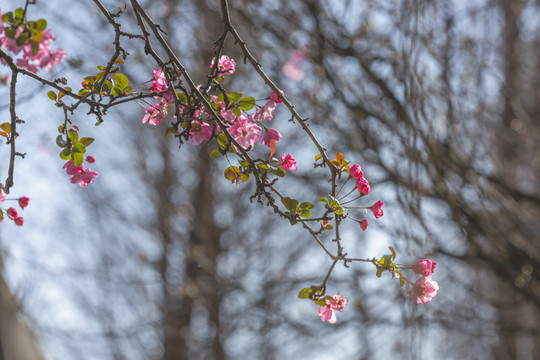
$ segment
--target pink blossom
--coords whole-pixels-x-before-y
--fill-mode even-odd
[[[369,224],[369,221],[367,219],[363,219],[359,222],[360,224],[360,226],[364,232],[366,230]]]
[[[5,199],[6,195],[3,190],[3,189],[0,188],[0,203],[2,203]],[[0,14],[0,20],[1,18],[1,12]]]
[[[15,224],[18,226],[22,226],[24,222],[24,218],[22,217],[16,217],[14,220]]]
[[[275,144],[276,144],[281,140],[282,136],[278,130],[272,128],[267,130],[264,135],[261,142],[262,145],[271,146],[271,140],[274,140]]]
[[[281,103],[284,101],[280,99],[274,91],[273,90],[269,97],[270,101],[272,101],[276,103]],[[281,94],[284,95],[284,92],[280,89],[278,89]]]
[[[281,165],[285,170],[296,171],[297,169],[296,162],[294,158],[291,154],[283,154],[281,157]]]
[[[342,312],[344,307],[347,303],[348,299],[340,295],[340,292],[333,296],[333,299],[327,299],[325,305],[319,307],[318,311],[319,317],[320,315],[323,322],[327,321],[331,323],[335,323],[337,319],[336,318],[335,311],[339,311]]]
[[[234,60],[229,58],[228,56],[222,55],[219,60],[218,63],[218,73],[219,75],[226,74],[232,75],[235,71],[236,64]],[[216,58],[212,58],[210,68],[212,68]]]
[[[89,169],[84,169],[84,165],[76,166],[74,165],[73,160],[69,160],[64,166],[68,175],[72,175],[70,181],[74,184],[79,184],[82,188],[89,184],[93,182],[98,173]]]
[[[363,177],[363,172],[361,169],[360,165],[356,164],[351,167],[350,168],[349,172],[350,176],[354,178],[358,178]]]
[[[362,197],[370,193],[370,186],[368,180],[363,177],[359,177],[356,181],[356,186]]]
[[[212,128],[207,124],[203,122],[192,121],[190,132],[190,141],[193,146],[196,146],[200,144],[204,141],[209,141],[212,135]]]
[[[18,199],[19,205],[21,208],[21,209],[25,210],[23,209],[28,206],[30,199],[29,197],[25,196],[22,197]]]
[[[162,121],[164,117],[168,114],[167,107],[167,103],[165,99],[162,99],[161,102],[145,109],[146,113],[142,120],[143,124],[147,122],[152,125],[159,125]]]
[[[432,261],[429,259],[424,259],[417,262],[413,265],[412,266],[413,271],[425,277],[430,276],[434,271],[437,264],[436,262]]]
[[[268,101],[264,106],[257,111],[253,117],[255,121],[270,120],[273,118],[273,113],[275,109],[276,105],[276,103],[272,101]]]
[[[211,95],[211,102],[219,106],[220,112],[224,110],[225,110],[225,103],[221,101],[220,101],[218,97],[214,95]]]
[[[224,119],[225,120],[231,123],[234,123],[236,120],[236,115],[230,110],[224,110],[226,111],[221,111],[221,115]]]
[[[383,216],[383,209],[382,211],[383,202],[379,200],[380,201],[378,201],[370,207],[375,217],[375,218],[379,218]]]
[[[290,79],[294,81],[300,81],[304,76],[304,72],[301,66],[305,60],[305,56],[302,50],[298,50],[293,52],[290,59],[283,65],[282,70],[283,74]]]
[[[323,322],[327,321],[332,324],[334,324],[337,320],[334,310],[331,306],[327,304],[327,305],[319,307],[318,311],[319,317],[320,315]]]
[[[257,125],[242,116],[238,117],[235,124],[229,128],[229,132],[234,136],[239,145],[246,149],[253,148],[254,144],[259,140],[262,129]]]
[[[6,214],[9,218],[13,220],[14,219],[17,217],[18,217],[18,212],[15,208],[11,207],[6,211]]]
[[[168,89],[168,86],[166,78],[161,68],[160,68],[153,70],[153,80],[151,85],[150,86],[150,90],[153,92],[160,92]]]
[[[95,160],[94,156],[90,156],[86,157],[86,160],[90,163],[94,163],[95,161]]]
[[[438,284],[429,277],[422,276],[421,278],[417,280],[412,289],[407,293],[407,297],[408,297],[417,304],[424,304],[428,303],[436,296],[439,289]]]

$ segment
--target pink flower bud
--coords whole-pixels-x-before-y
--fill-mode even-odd
[[[369,223],[367,219],[363,219],[359,222],[360,224],[360,226],[364,232],[366,230],[369,224]]]
[[[382,209],[383,203],[382,201],[378,201],[370,207],[375,217],[375,218],[379,218],[383,216],[383,211]]]
[[[24,222],[24,218],[22,217],[16,217],[14,220],[15,224],[18,226],[22,226]]]
[[[269,97],[269,99],[275,103],[281,103],[283,102],[277,95],[273,90]],[[283,96],[284,94],[284,92],[280,89],[278,89]]]
[[[424,259],[419,261],[413,265],[412,266],[413,271],[423,276],[430,276],[434,271],[437,264],[437,263],[428,259]]]
[[[95,162],[95,158],[92,156],[87,156],[86,159],[88,163],[93,163]]]
[[[24,196],[18,199],[19,205],[21,208],[21,209],[25,210],[23,209],[28,206],[30,198],[26,196]]]
[[[15,208],[11,207],[6,211],[6,214],[9,218],[13,220],[14,219],[17,217],[18,217],[18,212]]]
[[[361,169],[360,165],[356,164],[351,167],[350,168],[349,173],[351,177],[355,178],[359,178],[363,177],[363,173]]]
[[[6,195],[3,190],[4,189],[0,189],[0,203],[2,203],[5,199]]]
[[[368,194],[369,194],[370,190],[369,182],[363,177],[359,177],[356,182],[356,186],[362,197]]]

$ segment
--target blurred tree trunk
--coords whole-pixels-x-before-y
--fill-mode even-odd
[[[7,285],[3,277],[0,275],[0,360],[43,360],[42,354],[35,336],[25,323],[18,318],[19,308],[17,301]]]

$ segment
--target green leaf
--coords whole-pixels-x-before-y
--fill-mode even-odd
[[[78,167],[78,166],[82,165],[82,164],[84,160],[84,155],[81,153],[73,153],[72,156],[72,158],[74,165]]]
[[[4,215],[2,209],[0,209],[0,220],[1,222],[4,218]]]
[[[281,201],[287,210],[292,211],[296,211],[299,203],[298,202],[297,200],[289,198],[290,197],[283,197],[282,196]]]
[[[302,210],[306,210],[310,209],[314,207],[314,205],[308,202],[304,202],[300,204],[299,207]]]
[[[277,167],[271,167],[270,170],[271,173],[275,175],[280,177],[284,177],[285,175],[286,174],[284,169],[280,167],[276,168]]]
[[[63,133],[64,129],[64,128],[61,124],[58,128],[58,132]]]
[[[59,147],[64,148],[66,145],[67,144],[65,140],[64,140],[62,135],[58,135],[56,139],[56,143]]]
[[[249,181],[250,175],[245,173],[241,173],[240,176],[241,179],[244,183]]]
[[[229,94],[230,103],[235,102],[241,99],[243,95],[243,94],[235,92],[231,92],[230,96]]]
[[[79,137],[77,132],[73,130],[69,130],[68,133],[68,137],[73,143],[77,143],[79,138]]]
[[[122,85],[121,86],[122,89],[129,85],[129,81],[127,77],[121,73],[116,73],[113,78],[116,84]]]
[[[302,288],[298,294],[298,298],[303,299],[309,299],[309,297],[313,290],[310,288]]]
[[[38,53],[39,49],[39,43],[37,41],[31,40],[30,42],[32,50],[33,55],[36,55]]]
[[[316,161],[322,158],[322,156],[320,153],[315,156],[315,161]]]
[[[115,60],[114,64],[123,64],[125,63],[124,59],[123,59],[120,57],[119,57]]]
[[[218,135],[217,140],[219,144],[222,148],[225,148],[228,144],[229,142],[225,134],[223,133],[222,133]]]
[[[379,278],[381,277],[382,273],[384,270],[383,268],[377,268],[376,276]]]
[[[40,31],[42,31],[46,29],[47,25],[47,21],[44,19],[38,19],[36,23],[36,29]]]
[[[15,18],[18,19],[23,19],[24,14],[24,10],[21,8],[17,8],[14,12]]]
[[[400,286],[403,287],[406,281],[405,282],[405,278],[401,277],[400,276],[399,282],[400,280]]]
[[[321,306],[325,306],[326,304],[326,300],[322,299],[321,299],[314,301],[317,305]]]
[[[81,137],[79,141],[82,146],[86,147],[90,145],[94,142],[94,138],[85,137]]]
[[[255,105],[255,99],[252,97],[246,97],[242,99],[241,99],[239,103],[239,106],[242,110],[247,111],[251,110]]]
[[[186,93],[177,92],[177,96],[180,101],[184,103],[187,103],[187,98],[185,94]]]
[[[210,156],[211,159],[214,159],[223,155],[222,154],[219,150],[220,149],[213,149],[215,150],[211,151]]]
[[[99,70],[105,70],[105,67],[101,66],[103,65],[98,65],[97,68]]]
[[[79,153],[83,154],[86,153],[86,150],[84,146],[80,143],[76,143],[74,146],[73,151],[75,153]]]
[[[112,86],[112,82],[108,79],[106,80],[105,80],[102,87],[102,91],[109,92],[111,90]]]
[[[20,46],[27,44],[29,40],[28,36],[26,34],[22,34],[17,38],[16,43],[19,47]]]
[[[240,169],[235,166],[230,166],[224,171],[224,175],[226,179],[232,181],[237,180],[240,175]]]
[[[392,260],[395,260],[396,256],[396,253],[394,249],[392,248],[394,247],[389,246],[389,248],[392,254]]]
[[[323,202],[328,203],[328,199],[327,201],[326,197],[321,197],[320,196],[319,201]]]
[[[114,96],[119,96],[123,95],[123,88],[122,88],[118,85],[117,85],[111,90],[111,94]]]
[[[308,210],[304,210],[306,211],[302,211],[300,214],[301,217],[306,218],[310,217],[311,216],[311,212]]]
[[[56,101],[57,96],[55,92],[51,91],[50,90],[47,94],[48,98],[54,101]]]
[[[14,28],[5,28],[4,31],[6,35],[9,39],[14,39],[16,35],[16,29]]]
[[[132,86],[128,86],[124,88],[124,92],[127,93],[131,93],[133,89]]]
[[[332,230],[333,228],[333,226],[329,224],[325,226],[324,229],[325,230]]]
[[[224,80],[223,76],[218,76],[220,77],[216,78],[216,80],[219,84],[220,83]]]
[[[2,15],[2,20],[5,22],[11,22],[13,19],[13,12],[9,11],[11,12],[8,12]]]
[[[68,149],[63,149],[60,153],[60,157],[65,160],[67,160],[71,159],[71,151]]]

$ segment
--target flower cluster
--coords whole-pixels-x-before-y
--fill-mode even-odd
[[[413,288],[407,293],[408,297],[417,304],[424,304],[428,303],[436,296],[439,289],[438,283],[430,278],[435,269],[437,263],[427,259],[423,259],[411,266],[412,270],[421,276],[414,284]]]
[[[327,321],[332,324],[336,322],[337,319],[335,314],[335,310],[342,312],[344,307],[348,303],[348,299],[340,295],[340,292],[339,292],[331,298],[326,300],[326,304],[318,308],[318,313],[321,318],[323,322]]]
[[[69,159],[63,167],[66,171],[68,175],[71,175],[70,181],[74,184],[79,184],[82,188],[89,184],[93,182],[98,173],[88,168],[85,170],[84,165],[76,166],[73,161]],[[88,162],[91,163],[95,162],[94,156],[90,156],[86,158]]]
[[[64,49],[51,50],[51,44],[57,37],[51,33],[50,29],[46,29],[46,21],[41,19],[36,22],[19,23],[16,10],[15,17],[11,11],[3,15],[0,9],[0,46],[7,50],[11,51],[14,55],[22,54],[22,56],[16,60],[16,64],[20,67],[25,68],[36,74],[41,69],[45,69],[48,73],[52,67],[63,60],[66,55]]]
[[[2,222],[4,218],[4,214],[18,226],[22,226],[24,222],[24,218],[19,216],[17,209],[13,207],[10,207],[7,209],[0,208],[0,222]],[[29,205],[30,197],[24,196],[17,199],[19,205],[22,210]],[[6,195],[0,186],[0,204],[6,200]]]
[[[245,97],[241,94],[233,92],[229,95],[208,95],[207,99],[225,124],[226,129],[241,147],[250,152],[261,139],[261,145],[268,146],[273,154],[276,146],[282,138],[282,134],[276,129],[267,127],[263,122],[272,120],[277,104],[283,102],[273,90],[263,106],[258,105],[253,97]],[[180,120],[174,115],[174,120],[187,132],[192,145],[196,146],[209,141],[221,133],[222,129],[214,120],[209,113],[200,106],[193,106],[187,99],[184,94],[177,93],[181,102],[177,113],[181,116]],[[142,123],[147,123],[158,126],[169,112],[168,106],[174,103],[171,91],[166,92],[169,87],[167,80],[162,69],[154,69],[153,78],[150,88],[151,92],[160,93],[165,92],[162,97],[155,96],[160,102],[145,108],[145,114],[142,119]],[[236,69],[236,62],[223,54],[217,64],[219,80],[225,75],[233,75]],[[280,160],[273,158],[283,169],[293,171],[297,170],[296,162],[292,154],[283,154]],[[214,66],[215,58],[211,62],[210,68]],[[255,112],[247,113],[254,108]]]

